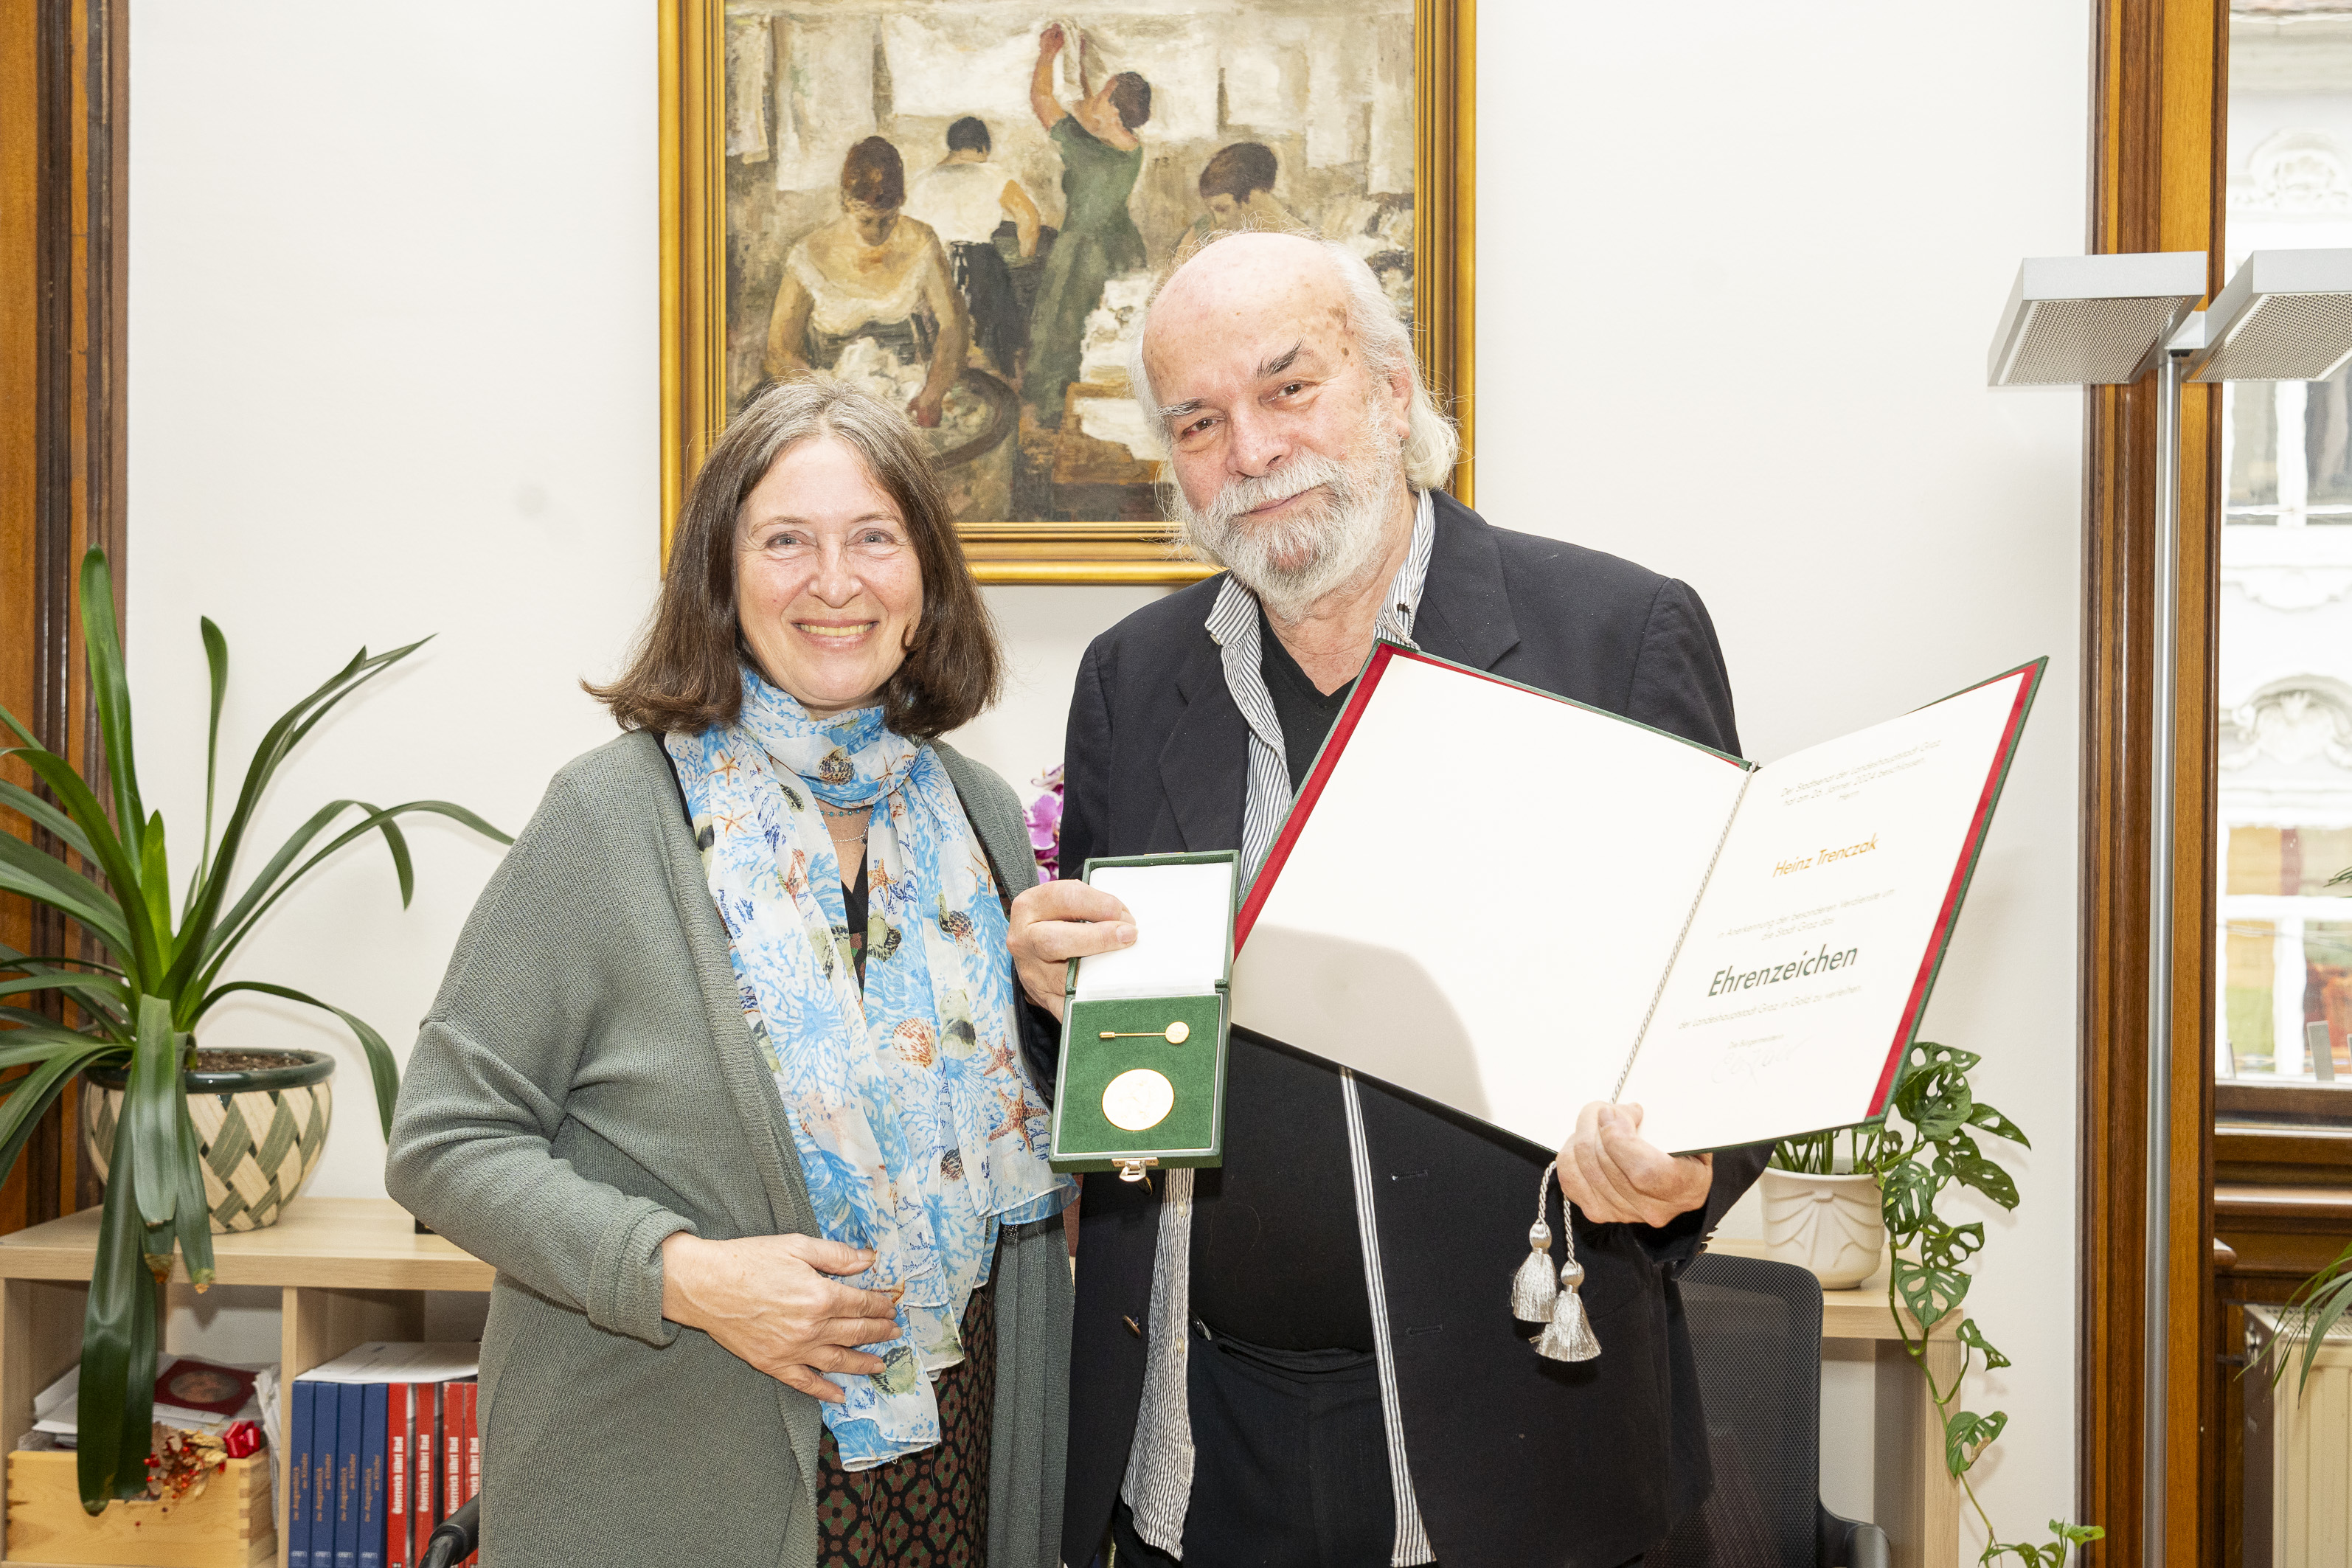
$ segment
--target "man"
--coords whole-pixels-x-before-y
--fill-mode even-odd
[[[1694,1369],[1673,1279],[1764,1163],[1764,1148],[1675,1159],[1641,1140],[1634,1109],[1585,1106],[1559,1160],[1601,1356],[1574,1365],[1540,1359],[1509,1313],[1507,1285],[1550,1152],[1235,1030],[1230,1060],[1224,1166],[1139,1184],[1087,1182],[1081,1218],[1064,1553],[1087,1563],[1108,1531],[1120,1568],[1227,1563],[1612,1568],[1654,1546],[1710,1485]],[[1729,751],[1736,746],[1727,682],[1709,620],[1688,587],[1590,550],[1494,528],[1434,489],[1453,465],[1455,437],[1421,385],[1406,331],[1369,270],[1339,247],[1297,236],[1245,233],[1213,240],[1175,271],[1150,309],[1132,375],[1139,397],[1163,418],[1171,452],[1171,508],[1192,542],[1228,573],[1159,601],[1097,638],[1082,662],[1069,725],[1064,865],[1097,856],[1234,847],[1253,872],[1377,635],[1411,638],[1425,650]],[[1025,893],[1013,909],[1013,948],[1029,996],[1058,1012],[1063,960],[1132,942],[1135,927],[1116,899],[1066,880]],[[1461,919],[1479,920],[1481,872],[1514,814],[1543,810],[1540,780],[1520,780],[1440,801],[1460,821]]]
[[[1197,192],[1207,212],[1191,226],[1184,246],[1186,256],[1213,232],[1248,229],[1284,231],[1297,228],[1297,221],[1272,193],[1279,172],[1275,152],[1263,142],[1240,142],[1223,147],[1208,160],[1197,182]]]

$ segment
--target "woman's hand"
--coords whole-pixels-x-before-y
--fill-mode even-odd
[[[873,1263],[874,1255],[826,1238],[790,1234],[714,1242],[680,1231],[662,1243],[664,1318],[704,1331],[745,1363],[794,1388],[825,1402],[840,1402],[845,1395],[824,1373],[879,1374],[885,1363],[853,1347],[889,1342],[899,1334],[891,1294],[848,1286],[826,1276],[859,1273]]]
[[[1059,52],[1065,46],[1066,35],[1060,23],[1056,22],[1048,25],[1044,30],[1040,38],[1040,58],[1050,58]]]
[[[908,410],[914,425],[922,428],[937,428],[941,424],[945,392],[942,388],[937,395],[927,389],[909,401]]]
[[[1639,1136],[1643,1110],[1637,1105],[1619,1106],[1597,1102],[1583,1107],[1571,1137],[1559,1152],[1556,1173],[1563,1194],[1593,1224],[1628,1223],[1659,1226],[1706,1203],[1712,1185],[1711,1154],[1673,1157]]]
[[[1138,936],[1132,916],[1118,898],[1076,879],[1060,879],[1032,888],[1014,898],[1010,915],[1009,941],[1018,977],[1030,998],[1058,1019],[1062,1016],[1068,960],[1130,946]]]

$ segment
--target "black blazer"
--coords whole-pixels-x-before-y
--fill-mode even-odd
[[[1665,1228],[1577,1225],[1586,1300],[1603,1354],[1577,1365],[1538,1358],[1508,1312],[1508,1276],[1525,1255],[1529,1195],[1553,1152],[1413,1096],[1365,1081],[1360,1085],[1406,1444],[1418,1503],[1442,1568],[1520,1568],[1542,1563],[1607,1568],[1654,1547],[1710,1488],[1704,1421],[1675,1278],[1765,1164],[1767,1145],[1718,1154],[1708,1204]],[[1423,650],[1597,706],[1731,752],[1738,749],[1727,679],[1709,617],[1689,587],[1594,550],[1497,529],[1440,492],[1433,552],[1413,633]],[[1061,863],[1075,876],[1088,857],[1240,847],[1249,735],[1204,625],[1223,577],[1176,593],[1131,616],[1092,643],[1079,668],[1068,727]],[[1147,1324],[1159,1218],[1154,1190],[1101,1179],[1085,1184],[1073,1343],[1064,1559],[1087,1563],[1103,1536],[1128,1461],[1145,1372],[1145,1341],[1129,1324]],[[1235,1052],[1271,1048],[1236,1031]]]

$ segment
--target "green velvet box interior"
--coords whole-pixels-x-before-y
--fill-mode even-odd
[[[1074,1001],[1068,1007],[1063,1071],[1057,1092],[1053,1164],[1064,1171],[1111,1170],[1117,1159],[1154,1158],[1161,1167],[1211,1165],[1221,1161],[1223,1085],[1225,1065],[1224,995],[1221,993],[1186,996]],[[1104,1110],[1104,1091],[1121,1075],[1140,1068],[1160,1073],[1168,1080],[1174,1098],[1166,1116],[1150,1128],[1127,1130],[1111,1122]],[[1185,1044],[1171,1044],[1163,1034],[1171,1024],[1181,1021],[1188,1026]],[[1104,1030],[1129,1036],[1104,1040]]]

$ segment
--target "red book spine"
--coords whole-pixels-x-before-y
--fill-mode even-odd
[[[394,1384],[389,1388],[387,1399],[385,1540],[383,1561],[387,1568],[406,1568],[412,1560],[409,1486],[411,1469],[410,1447],[415,1384]]]
[[[481,1480],[481,1457],[478,1424],[478,1383],[468,1383],[464,1385],[464,1424],[466,1448],[466,1500],[470,1500],[479,1494]],[[464,1560],[468,1568],[478,1563],[478,1552]]]
[[[414,1547],[413,1561],[421,1562],[432,1531],[441,1517],[434,1503],[438,1492],[436,1481],[439,1462],[436,1416],[439,1390],[437,1384],[421,1384],[416,1386],[414,1488],[411,1500]]]
[[[442,1419],[442,1444],[445,1458],[440,1500],[444,1517],[453,1514],[465,1500],[464,1482],[464,1426],[462,1411],[462,1391],[467,1384],[452,1383],[444,1386]]]

